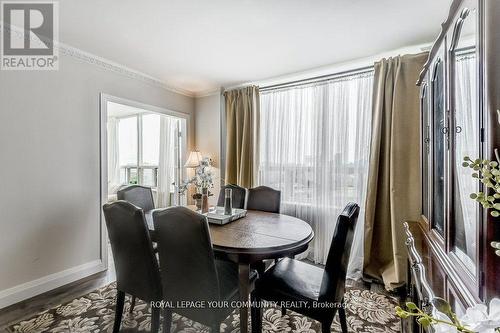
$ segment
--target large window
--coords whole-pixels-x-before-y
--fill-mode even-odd
[[[152,188],[157,207],[168,207],[180,199],[176,194],[174,183],[179,183],[182,177],[181,158],[185,152],[187,124],[186,118],[174,115],[168,115],[129,105],[108,101],[106,104],[107,116],[107,169],[108,193],[109,199],[113,199],[114,195],[121,186],[131,184],[136,184]]]
[[[302,85],[261,91],[259,183],[282,190],[282,211],[287,214],[294,215],[307,221],[312,225],[316,235],[312,248],[311,257],[317,262],[325,262],[335,225],[332,223],[349,200],[363,206],[366,189],[370,142],[373,71],[365,72]],[[356,262],[352,267],[361,271],[362,241],[358,246],[354,246]],[[359,229],[357,235],[358,242],[362,234]],[[357,226],[362,226],[364,221],[360,221]]]
[[[160,115],[154,114],[139,114],[119,119],[119,131],[120,180],[121,184],[138,184],[155,188],[158,186],[159,145],[160,141]]]

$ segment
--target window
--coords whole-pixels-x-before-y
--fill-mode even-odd
[[[152,188],[156,207],[168,207],[180,202],[181,198],[176,193],[174,184],[179,183],[184,176],[181,166],[181,159],[186,153],[187,128],[188,116],[184,114],[124,100],[115,97],[105,96],[104,110],[107,117],[106,124],[107,180],[107,190],[108,200],[114,200],[116,192],[125,184],[137,184]]]
[[[118,131],[119,135],[120,177],[120,184],[138,184],[155,188],[158,186],[158,171],[159,157],[160,135],[160,115],[154,114],[139,114],[119,119]]]
[[[373,80],[373,71],[369,70],[362,73],[339,77],[324,81],[269,90],[262,89],[261,95],[259,183],[281,190],[282,194],[282,211],[286,214],[297,216],[311,223],[316,235],[312,248],[311,259],[317,262],[325,262],[334,228],[332,224],[347,202],[352,201],[363,205],[365,196],[368,171]],[[357,269],[359,275],[362,267],[362,233],[358,230],[356,235],[359,246],[353,246],[354,251],[351,256],[356,262],[351,268],[351,272]],[[358,227],[364,224],[360,220]]]

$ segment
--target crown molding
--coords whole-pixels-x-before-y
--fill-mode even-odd
[[[54,46],[59,52],[59,56],[64,55],[82,61],[86,63],[114,73],[118,74],[137,80],[141,81],[154,86],[162,88],[169,91],[189,97],[196,97],[196,93],[180,88],[170,86],[160,79],[144,73],[108,59],[96,55],[82,50],[67,44],[57,41],[52,42]],[[13,32],[12,36],[19,39],[24,39],[24,29],[14,26],[7,26],[4,22],[0,20],[0,32],[4,29],[8,31]]]
[[[162,88],[169,91],[189,97],[196,97],[196,94],[187,90],[170,86],[160,79],[136,70],[102,57],[93,54],[74,47],[63,43],[56,43],[54,46],[58,48],[60,55],[65,55],[84,62],[91,65],[96,66],[107,71],[113,72],[124,76],[144,82],[148,84]]]
[[[223,90],[223,88],[216,88],[217,89],[212,89],[199,92],[195,93],[194,96],[196,98],[208,97],[209,96],[218,95],[221,93],[221,89]]]

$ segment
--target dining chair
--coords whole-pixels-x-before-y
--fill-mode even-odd
[[[126,201],[140,208],[142,208],[145,214],[151,214],[151,212],[155,207],[152,191],[150,187],[143,186],[133,184],[135,185],[125,185],[117,191],[117,199]],[[130,313],[132,313],[136,302],[136,298],[132,297],[130,309]],[[156,243],[155,236],[153,232],[151,235],[152,241]],[[154,244],[154,249],[156,246]]]
[[[274,213],[280,213],[281,192],[266,186],[260,186],[248,190],[247,209],[267,212]],[[267,268],[268,269],[273,263],[273,262],[277,263],[278,259],[273,260],[266,260],[259,262],[254,263],[251,267],[257,270],[261,277]]]
[[[302,302],[303,306],[291,307],[290,309],[321,322],[323,333],[329,332],[335,315],[338,310],[342,333],[347,333],[347,327],[344,298],[346,274],[352,245],[354,232],[360,208],[356,203],[349,203],[338,217],[337,222],[324,269],[304,262],[289,258],[282,259],[269,269],[261,278],[256,281],[256,287],[252,294],[252,301],[259,302],[263,300],[282,303]],[[252,307],[252,333],[262,332],[262,307]]]
[[[212,332],[219,332],[221,322],[235,310],[230,306],[231,302],[239,300],[238,267],[235,263],[215,259],[207,221],[206,217],[185,207],[172,207],[164,210],[154,211],[153,216],[154,225],[157,233],[160,267],[168,267],[160,272],[163,285],[163,300],[172,306],[164,308],[164,317],[163,332],[170,332],[172,312],[209,326]],[[176,306],[182,302],[206,304],[201,308]],[[219,305],[226,300],[229,306],[208,306],[208,302],[213,301]],[[256,274],[252,274],[253,279]]]
[[[143,300],[148,303],[152,301],[160,301],[162,297],[161,281],[158,262],[154,252],[143,210],[126,201],[120,200],[112,203],[104,204],[103,210],[113,255],[116,274],[117,293],[115,319],[113,328],[113,332],[119,332],[126,293]],[[152,307],[152,332],[157,332],[159,328],[159,320],[160,310]]]
[[[143,186],[139,185],[127,185],[117,191],[117,199],[127,201],[140,208],[142,208],[145,213],[155,208],[155,206],[152,191],[150,187]]]
[[[273,213],[280,213],[280,209],[281,193],[279,190],[275,190],[269,187],[265,186],[260,186],[248,190],[248,194],[247,207],[248,210],[255,210]]]
[[[225,189],[229,187],[232,191],[232,207],[234,208],[245,209],[246,199],[246,192],[247,192],[246,188],[237,185],[231,184],[227,184],[229,185],[222,186],[220,190],[218,199],[217,206],[222,207],[224,206],[225,198]]]

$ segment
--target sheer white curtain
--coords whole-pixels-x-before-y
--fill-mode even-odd
[[[310,223],[315,233],[315,238],[310,247],[309,258],[318,263],[325,263],[336,223],[337,216],[349,201],[358,203],[362,208],[357,225],[348,273],[349,278],[358,278],[362,277],[363,253],[363,206],[365,201],[368,167],[372,97],[373,72],[369,72],[336,79],[325,82],[261,92],[260,149],[259,183],[282,190],[282,213],[298,217]]]
[[[107,123],[107,138],[108,160],[108,195],[115,194],[118,189],[120,185],[120,176],[119,153],[119,119],[113,117],[109,117]]]
[[[160,119],[160,135],[159,154],[158,177],[158,188],[157,207],[167,207],[172,205],[171,198],[172,183],[175,181],[175,167],[176,160],[175,156],[177,127],[178,125],[178,120],[172,117],[162,116]]]
[[[478,206],[476,202],[470,199],[470,194],[478,191],[478,180],[472,177],[472,170],[462,166],[464,156],[468,156],[473,159],[478,158],[480,151],[478,138],[479,134],[477,102],[476,59],[475,54],[467,54],[458,57],[455,65],[456,73],[456,107],[455,114],[457,127],[455,135],[456,152],[455,167],[457,174],[458,187],[457,191],[462,211],[462,220],[458,219],[457,223],[462,223],[463,232],[465,236],[465,242],[461,247],[466,252],[464,257],[461,253],[457,253],[468,266],[473,270],[475,266],[473,261],[476,256],[476,228],[478,217]]]

